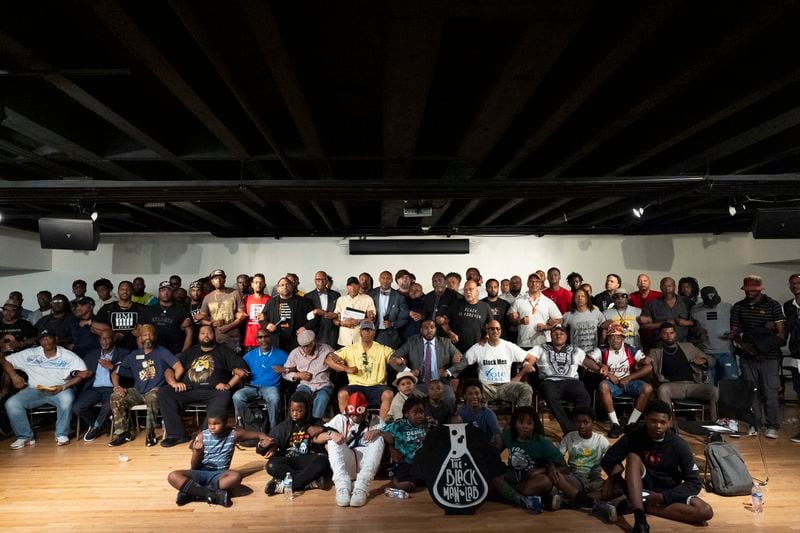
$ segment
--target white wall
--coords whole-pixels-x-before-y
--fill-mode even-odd
[[[635,278],[640,271],[649,273],[657,285],[659,277],[692,275],[698,278],[701,285],[715,285],[726,302],[741,298],[740,286],[744,275],[755,273],[764,277],[768,293],[782,301],[789,298],[787,280],[790,273],[800,271],[800,240],[753,240],[750,234],[646,236],[618,236],[472,237],[469,255],[349,256],[346,241],[334,238],[220,239],[206,234],[103,235],[97,252],[42,251],[33,246],[39,235],[3,230],[0,234],[0,249],[3,255],[0,266],[12,265],[0,272],[0,298],[12,290],[22,290],[27,308],[35,308],[35,293],[42,288],[71,295],[71,282],[78,277],[84,279],[91,285],[98,277],[107,277],[115,283],[141,274],[151,292],[173,273],[181,276],[186,287],[191,280],[207,275],[214,268],[225,268],[231,285],[238,273],[264,272],[270,286],[289,270],[300,275],[302,290],[313,290],[313,273],[322,268],[334,277],[336,287],[341,287],[348,276],[368,271],[376,278],[380,270],[406,268],[416,274],[426,290],[430,290],[430,277],[435,270],[464,272],[468,266],[478,266],[485,279],[508,277],[516,273],[524,278],[534,270],[558,266],[564,278],[575,269],[594,286],[595,292],[601,291],[606,272],[615,272],[622,276],[624,286],[635,291]],[[19,253],[34,256],[30,261],[5,259]],[[25,270],[43,269],[47,271],[19,273],[21,264]]]

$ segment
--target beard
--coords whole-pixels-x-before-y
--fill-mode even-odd
[[[154,342],[153,341],[148,339],[149,340],[144,340],[142,344],[143,348],[147,349],[149,350],[153,348],[154,344]]]
[[[200,344],[201,347],[206,348],[212,347],[216,344],[215,341],[211,340],[201,340],[199,344]]]

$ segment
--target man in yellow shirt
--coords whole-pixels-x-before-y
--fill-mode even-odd
[[[400,365],[405,365],[405,357],[392,357],[393,349],[375,342],[375,326],[371,320],[363,320],[359,326],[360,340],[335,352],[329,365],[336,370],[346,372],[348,376],[348,386],[342,388],[338,393],[338,401],[341,414],[345,413],[349,395],[354,392],[362,392],[367,399],[369,405],[380,405],[379,415],[381,420],[385,420],[393,398],[393,393],[386,383],[387,369],[387,364]]]

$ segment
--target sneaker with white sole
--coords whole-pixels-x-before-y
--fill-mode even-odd
[[[768,428],[765,432],[765,437],[771,439],[777,439],[779,435],[778,430],[774,428]]]
[[[757,436],[758,433],[755,427],[751,426],[750,426],[748,430],[745,434],[739,433],[735,433],[730,435],[730,436],[735,438],[739,438],[743,436],[749,436],[747,437]]]
[[[69,437],[61,435],[62,436],[57,436],[55,439],[58,446],[63,446],[67,445],[71,442],[70,441]]]
[[[350,492],[347,488],[336,488],[336,505],[342,507],[346,507],[350,505],[350,501],[351,497]]]
[[[798,434],[790,438],[791,442],[796,443],[800,443],[800,433],[798,433]]]
[[[11,449],[19,449],[23,448],[27,445],[32,446],[35,444],[35,439],[17,438],[10,446]]]
[[[353,492],[350,502],[350,507],[360,507],[365,505],[367,501],[368,495],[367,491],[360,488],[356,488]]]
[[[598,517],[606,523],[613,523],[617,521],[617,511],[615,506],[611,503],[598,501],[593,507],[591,511],[591,514]]]

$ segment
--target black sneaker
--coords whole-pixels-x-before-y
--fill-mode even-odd
[[[228,507],[232,504],[228,492],[225,490],[213,490],[209,492],[206,502],[210,505],[219,505],[224,507]]]
[[[147,434],[146,438],[145,443],[147,447],[152,447],[156,445],[157,444],[157,440],[155,434],[149,433],[151,434]]]
[[[283,485],[282,481],[274,478],[268,482],[265,487],[265,493],[269,496],[273,496],[277,494],[283,493]]]
[[[176,504],[179,506],[183,506],[191,502],[200,501],[196,498],[179,490],[176,496]]]
[[[619,424],[612,424],[607,434],[608,438],[614,439],[619,437],[623,434],[623,430]]]
[[[627,435],[645,425],[643,420],[639,420],[636,422],[627,424],[624,429],[624,433]]]
[[[102,431],[100,427],[91,426],[86,432],[83,438],[84,442],[90,442],[96,439],[100,435]]]
[[[598,501],[591,509],[591,514],[599,518],[606,523],[615,523],[617,520],[617,510],[615,506],[608,502],[602,502]]]
[[[189,436],[184,435],[180,437],[170,437],[163,439],[160,443],[162,447],[172,447],[179,444],[188,442],[191,440]]]
[[[650,529],[649,524],[640,522],[635,522],[631,530],[631,533],[649,533]]]
[[[132,440],[132,436],[130,432],[126,431],[118,435],[112,440],[108,444],[109,447],[113,447],[121,445],[131,441]]]

